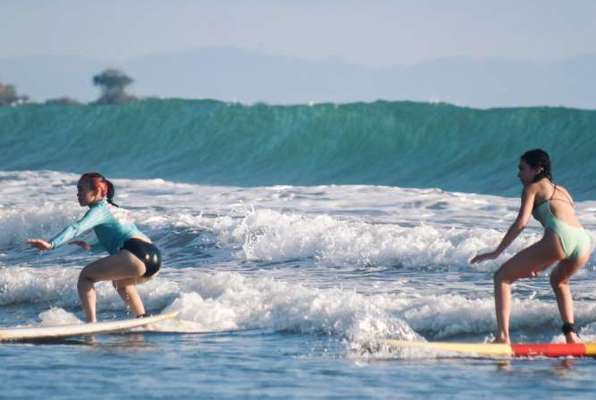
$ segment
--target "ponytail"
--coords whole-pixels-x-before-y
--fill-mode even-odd
[[[108,180],[104,178],[104,180],[107,186],[107,191],[106,195],[108,203],[116,207],[120,207],[119,205],[114,202],[113,201],[114,196],[115,194],[115,190],[114,186],[111,181]]]

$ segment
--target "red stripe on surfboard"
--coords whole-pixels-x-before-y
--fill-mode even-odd
[[[576,344],[556,343],[554,344],[512,344],[511,347],[514,356],[528,357],[535,356],[558,357],[570,356],[579,357],[586,356],[586,346],[583,344]]]

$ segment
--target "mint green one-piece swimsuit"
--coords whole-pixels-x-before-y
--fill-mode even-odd
[[[571,226],[558,218],[552,213],[550,204],[556,191],[556,184],[550,200],[546,200],[537,205],[533,211],[533,216],[542,224],[545,229],[549,229],[559,237],[566,257],[566,259],[574,260],[591,250],[591,237],[583,228]]]

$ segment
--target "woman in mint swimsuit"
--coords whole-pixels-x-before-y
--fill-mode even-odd
[[[145,316],[145,310],[135,285],[146,281],[157,273],[161,265],[160,251],[152,244],[150,239],[137,229],[134,224],[124,224],[114,217],[108,205],[118,206],[113,203],[114,188],[111,182],[98,173],[88,173],[81,176],[77,186],[78,190],[77,197],[80,205],[90,207],[81,219],[65,228],[62,232],[49,241],[41,239],[29,239],[28,244],[41,250],[51,250],[69,242],[89,250],[92,246],[83,241],[70,241],[86,231],[93,229],[97,235],[99,246],[111,254],[86,266],[80,273],[77,286],[80,299],[88,322],[96,322],[96,292],[93,283],[101,281],[112,281],[115,288],[137,317]]]
[[[563,323],[562,330],[568,343],[580,342],[574,328],[573,302],[569,284],[569,278],[588,261],[591,251],[591,237],[583,228],[576,216],[572,198],[564,187],[554,184],[552,180],[550,159],[546,152],[539,149],[527,151],[521,156],[518,175],[524,187],[521,199],[521,205],[517,218],[508,231],[495,251],[478,255],[472,259],[471,264],[497,258],[515,239],[525,227],[532,215],[545,227],[543,239],[523,250],[504,263],[494,275],[495,299],[497,326],[496,342],[510,343],[509,328],[511,301],[511,284],[518,279],[534,276],[556,262],[559,262],[550,275],[550,282],[556,296],[559,310]]]

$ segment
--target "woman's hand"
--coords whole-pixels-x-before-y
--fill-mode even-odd
[[[43,251],[49,250],[53,247],[50,243],[45,240],[41,239],[28,239],[27,242],[29,245]]]
[[[92,246],[86,242],[81,240],[77,240],[69,242],[69,244],[77,245],[88,251],[91,250]]]
[[[470,262],[472,264],[483,262],[487,260],[497,259],[496,258],[500,255],[496,252],[494,251],[492,252],[480,254],[471,259]]]

